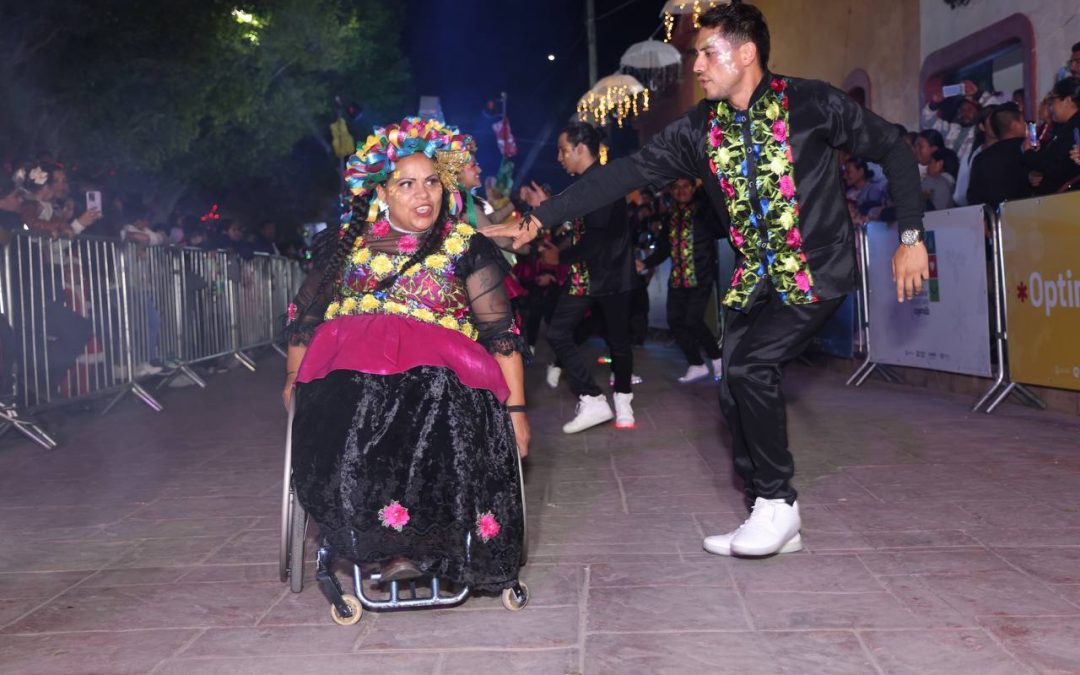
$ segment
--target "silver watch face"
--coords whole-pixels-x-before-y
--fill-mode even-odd
[[[920,232],[917,230],[904,230],[901,234],[901,243],[907,246],[912,246],[916,244],[920,241]]]

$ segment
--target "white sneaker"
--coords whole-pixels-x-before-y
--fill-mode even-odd
[[[801,522],[797,502],[790,505],[783,499],[766,499],[757,497],[751,515],[748,519],[736,532],[730,543],[731,555],[760,557],[780,553],[786,547],[796,545],[795,540],[800,536]],[[801,538],[797,545],[801,547]]]
[[[718,381],[723,378],[723,367],[722,358],[712,359],[711,362],[712,370],[714,379]]]
[[[643,383],[643,378],[635,374],[632,374],[631,379],[631,385],[639,385]],[[614,387],[615,377],[613,373],[609,377],[609,386]]]
[[[563,426],[564,434],[576,433],[611,420],[614,414],[605,396],[601,394],[596,396],[580,396],[575,412],[575,417]]]
[[[163,369],[162,367],[153,365],[148,362],[139,363],[135,368],[135,374],[136,378],[159,374]]]
[[[615,409],[615,427],[621,429],[631,429],[635,427],[635,420],[633,410],[631,404],[633,397],[633,393],[625,393],[615,392],[613,397]]]
[[[709,370],[707,366],[703,364],[699,365],[690,365],[684,375],[678,378],[678,382],[684,384],[696,381],[709,375]]]
[[[547,366],[546,377],[546,381],[549,387],[553,389],[557,389],[560,379],[562,369],[554,365],[550,364]]]
[[[703,544],[703,548],[708,552],[719,555],[731,556],[731,542],[738,533],[742,530],[746,522],[734,531],[724,534],[710,536],[705,538]],[[796,533],[796,535],[781,548],[778,553],[790,553],[803,550],[803,546],[800,533]]]

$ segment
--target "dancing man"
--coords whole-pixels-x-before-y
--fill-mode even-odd
[[[723,303],[726,307],[720,404],[731,432],[734,466],[753,505],[749,519],[733,532],[706,538],[705,550],[722,555],[761,556],[801,549],[801,521],[792,480],[794,467],[787,440],[785,403],[781,392],[782,366],[798,354],[857,284],[853,231],[838,170],[838,150],[879,163],[885,171],[896,208],[901,243],[892,261],[899,302],[920,292],[928,273],[928,256],[922,241],[922,201],[915,159],[895,126],[856,104],[849,96],[825,83],[771,74],[767,69],[770,41],[766,20],[758,8],[734,0],[700,15],[694,69],[707,98],[652,138],[639,152],[589,173],[561,194],[545,202],[525,222],[494,228],[496,234],[518,230],[516,245],[523,245],[539,231],[607,203],[642,185],[661,186],[683,176],[700,176],[715,208],[729,215],[731,240],[739,252],[739,261]]]
[[[617,428],[633,428],[635,421],[631,402],[633,398],[631,384],[633,352],[630,337],[630,312],[634,278],[632,234],[627,218],[624,192],[602,202],[595,202],[566,220],[574,220],[574,229],[568,245],[559,252],[559,261],[571,267],[549,324],[547,336],[559,366],[567,374],[572,391],[579,399],[574,418],[563,426],[564,433],[576,433],[614,419]],[[602,312],[606,337],[611,353],[614,382],[614,413],[601,389],[597,385],[575,341],[575,330],[584,319],[587,312],[597,309]],[[568,174],[580,176],[578,183],[602,169],[598,161],[601,133],[595,127],[582,123],[571,123],[558,136],[558,160]],[[529,190],[527,200],[541,210],[548,197]]]
[[[678,378],[679,383],[689,383],[708,376],[710,371],[701,355],[702,349],[707,354],[716,378],[721,375],[722,355],[716,338],[703,319],[715,285],[717,274],[717,252],[715,240],[725,234],[711,205],[695,198],[695,187],[692,179],[680,178],[671,184],[672,208],[666,219],[665,227],[658,238],[654,252],[643,260],[635,261],[639,274],[671,258],[671,268],[667,301],[667,321],[677,344],[684,354],[689,365],[685,374]]]

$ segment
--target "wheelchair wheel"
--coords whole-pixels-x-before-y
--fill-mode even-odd
[[[295,404],[292,400],[289,407],[285,444],[284,470],[281,509],[281,531],[279,553],[279,571],[280,581],[284,583],[289,580],[290,555],[291,543],[290,529],[292,520],[293,493],[291,487],[291,448],[292,426]]]
[[[352,612],[350,616],[343,616],[338,612],[337,607],[331,604],[330,609],[331,617],[335,624],[344,626],[353,625],[359,622],[362,617],[362,607],[358,599],[354,595],[344,594],[342,599]]]
[[[288,571],[290,590],[294,593],[299,593],[303,590],[304,576],[304,553],[308,518],[306,513],[295,497],[295,493],[290,493],[291,502],[290,542],[288,555],[289,559]]]
[[[503,606],[508,610],[518,612],[527,606],[529,599],[529,593],[527,585],[519,580],[514,587],[503,589],[501,598]]]

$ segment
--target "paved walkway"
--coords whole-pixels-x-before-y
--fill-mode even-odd
[[[74,414],[58,431],[66,445],[50,453],[8,437],[0,445],[0,673],[331,673],[677,673],[1080,673],[1080,419],[1005,405],[995,416],[969,415],[965,398],[872,382],[860,390],[846,389],[838,374],[798,367],[790,371],[791,431],[796,444],[807,551],[764,561],[728,560],[702,552],[701,537],[736,526],[744,516],[731,476],[712,382],[679,387],[672,382],[682,365],[670,347],[639,351],[638,429],[622,433],[606,427],[568,438],[555,432],[574,407],[569,393],[544,389],[541,365],[531,367],[534,444],[526,475],[533,558],[522,574],[532,588],[532,604],[519,614],[505,612],[496,598],[477,598],[454,610],[368,615],[355,627],[337,627],[329,621],[327,605],[312,583],[296,596],[277,580],[278,520],[284,421],[277,398],[282,362],[268,355],[255,375],[238,370],[211,379],[209,390],[167,390],[166,411],[156,415],[131,400],[105,418]]]

